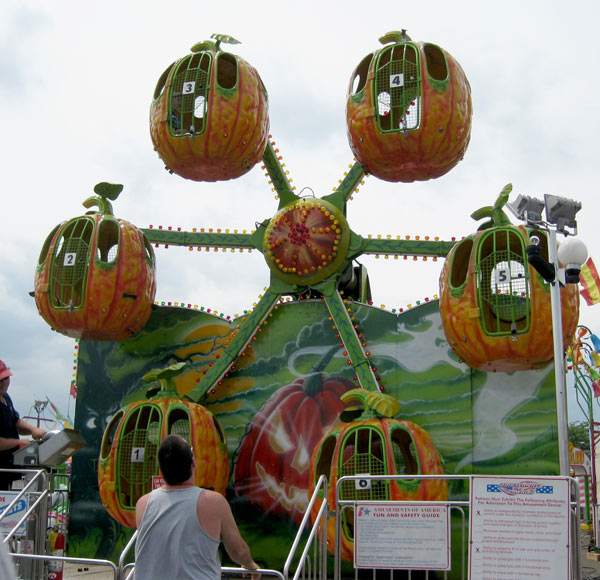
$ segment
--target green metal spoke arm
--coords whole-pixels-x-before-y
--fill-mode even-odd
[[[360,254],[381,254],[422,256],[445,257],[457,242],[451,241],[419,240],[409,240],[370,238],[362,238]]]
[[[252,240],[252,234],[244,233],[219,233],[176,231],[151,228],[153,229],[141,229],[150,242],[168,245],[181,246],[218,247],[236,248],[261,249],[256,247]]]
[[[277,154],[269,141],[263,154],[263,162],[273,185],[279,196],[280,201],[279,205],[279,209],[300,198],[293,192],[292,187],[287,178],[285,171],[279,161]]]
[[[267,289],[254,309],[249,313],[231,341],[218,358],[209,368],[193,390],[189,393],[189,397],[200,404],[207,393],[223,376],[230,368],[250,341],[257,330],[270,313],[281,294],[274,293]]]
[[[347,351],[360,385],[365,389],[373,391],[379,391],[378,383],[358,337],[356,331],[348,313],[347,308],[339,292],[337,290],[324,296],[325,302]]]
[[[345,176],[340,185],[337,187],[335,192],[329,195],[323,197],[323,199],[332,203],[337,207],[343,211],[345,204],[365,176],[365,172],[360,164],[356,162]]]

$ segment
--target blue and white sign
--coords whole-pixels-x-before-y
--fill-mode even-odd
[[[10,510],[6,516],[0,521],[0,533],[7,535],[15,526],[23,516],[27,508],[27,499],[21,498]],[[5,510],[18,495],[20,493],[16,491],[0,491],[0,515],[3,515]],[[26,524],[22,523],[15,535],[24,535],[26,531]]]

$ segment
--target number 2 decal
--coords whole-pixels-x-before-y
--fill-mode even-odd
[[[63,266],[74,266],[75,264],[76,257],[76,253],[66,253],[64,256],[63,262]]]

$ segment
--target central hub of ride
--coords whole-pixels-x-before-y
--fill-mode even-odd
[[[268,265],[277,277],[288,283],[305,286],[313,285],[326,279],[339,270],[346,258],[350,236],[350,230],[342,212],[332,204],[321,199],[298,200],[282,208],[270,221],[265,231],[263,242],[263,252]]]

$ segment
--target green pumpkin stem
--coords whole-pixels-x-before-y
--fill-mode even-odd
[[[490,220],[480,225],[478,231],[484,230],[493,227],[511,225],[511,221],[503,209],[504,205],[508,202],[509,196],[512,190],[512,184],[508,183],[502,190],[495,202],[493,206],[485,206],[473,212],[471,216],[474,220],[478,221],[485,218],[490,218]]]
[[[155,369],[148,372],[142,377],[145,383],[159,383],[159,388],[153,387],[149,388],[146,394],[148,398],[164,397],[175,398],[179,398],[174,378],[180,375],[187,366],[186,362],[181,362],[162,369]]]
[[[119,184],[113,184],[106,182],[100,182],[94,188],[94,192],[99,195],[87,198],[83,203],[84,207],[89,208],[96,206],[98,207],[98,212],[87,212],[90,213],[100,213],[106,215],[114,215],[112,205],[109,200],[113,201],[117,199],[123,189],[123,185]]]
[[[205,51],[211,51],[218,52],[220,49],[220,45],[222,42],[230,44],[240,44],[240,42],[233,37],[228,35],[218,34],[212,34],[211,37],[215,41],[209,40],[200,42],[195,44],[191,49],[192,52],[197,53]]]
[[[363,420],[375,418],[390,418],[395,416],[400,410],[400,404],[395,398],[380,392],[375,392],[364,389],[357,388],[348,391],[341,395],[340,399],[345,403],[350,403],[357,402],[363,405],[363,413],[358,420]]]
[[[333,347],[326,352],[316,363],[311,370],[309,374],[305,375],[303,383],[302,390],[309,396],[314,397],[317,393],[321,391],[323,383],[323,371],[329,363],[338,349],[338,347]]]
[[[406,30],[402,29],[401,31],[391,31],[383,35],[379,39],[380,44],[396,43],[405,43],[411,41],[411,38],[406,34]]]

